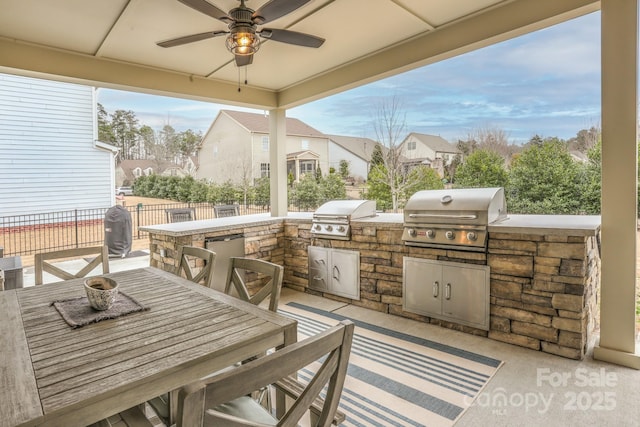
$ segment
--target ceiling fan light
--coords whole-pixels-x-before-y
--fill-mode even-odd
[[[251,55],[258,51],[260,44],[260,39],[255,33],[249,32],[236,32],[229,35],[226,40],[226,45],[229,51],[235,55]]]

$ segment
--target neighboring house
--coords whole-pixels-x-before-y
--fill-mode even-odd
[[[194,155],[195,156],[189,156],[183,160],[182,168],[183,172],[187,175],[195,178],[197,173],[198,165],[198,157]]]
[[[425,165],[436,170],[441,177],[444,177],[444,167],[450,165],[454,158],[458,155],[462,155],[455,145],[449,143],[443,138],[439,136],[416,133],[410,133],[401,144],[400,149],[404,164],[409,168],[418,165]]]
[[[97,140],[97,122],[95,89],[93,87],[4,74],[0,74],[0,186],[1,190],[0,216],[21,215],[78,209],[106,208],[115,204],[114,185],[115,181],[114,160],[117,148]]]
[[[199,164],[196,177],[218,183],[229,181],[238,184],[244,182],[253,183],[256,179],[269,176],[271,167],[269,156],[269,115],[227,110],[221,110],[204,136],[198,155]],[[325,176],[329,170],[329,140],[327,136],[297,119],[287,118],[286,122],[287,134],[286,146],[287,158],[287,168],[297,181],[304,173],[315,173],[318,167]]]
[[[163,176],[174,176],[183,177],[190,174],[178,165],[165,161],[157,161],[152,159],[140,160],[132,160],[128,159],[121,162],[116,166],[116,186],[124,186],[122,185],[132,186],[137,178],[143,176],[148,176],[153,174]]]
[[[330,138],[329,151],[329,166],[332,167],[339,173],[340,169],[340,161],[345,160],[349,163],[349,175],[357,181],[365,181],[368,175],[371,158],[374,148],[378,143],[368,138],[354,137],[335,135],[326,135]]]

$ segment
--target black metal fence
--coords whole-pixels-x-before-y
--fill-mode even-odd
[[[0,247],[4,247],[4,256],[31,255],[39,252],[104,244],[104,220],[108,207],[99,209],[83,209],[35,214],[0,217]],[[133,239],[148,239],[147,233],[141,232],[138,227],[167,223],[166,209],[185,208],[194,208],[197,220],[215,218],[214,205],[209,203],[172,203],[168,204],[124,206],[130,212],[132,220]],[[240,215],[245,215],[265,212],[269,212],[269,206],[238,205]]]

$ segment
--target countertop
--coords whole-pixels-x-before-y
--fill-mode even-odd
[[[507,219],[488,226],[489,232],[536,234],[547,235],[595,235],[600,231],[601,220],[600,216],[594,215],[508,215]],[[268,213],[173,223],[139,227],[140,231],[169,236],[181,236],[228,230],[240,227],[249,227],[272,224],[283,220],[308,222],[312,220],[313,212],[295,212],[283,217],[272,216]],[[403,221],[403,214],[397,213],[382,213],[372,217],[359,219],[352,222],[357,223],[368,223],[373,225],[377,223],[385,225],[394,224],[402,227]]]

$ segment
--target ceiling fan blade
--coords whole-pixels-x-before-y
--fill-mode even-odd
[[[253,59],[253,54],[249,55],[235,55],[235,61],[237,66],[239,67],[249,65],[252,63]]]
[[[254,12],[252,16],[254,23],[260,25],[277,19],[295,10],[309,2],[311,0],[270,0]]]
[[[186,44],[207,39],[215,37],[222,35],[228,34],[228,31],[211,31],[202,33],[185,36],[180,37],[156,43],[159,46],[165,48],[177,46]]]
[[[265,28],[258,32],[257,32],[260,36],[270,40],[302,46],[307,47],[318,48],[324,43],[325,39],[315,36],[303,33],[288,30],[278,29],[271,29]]]
[[[205,0],[177,0],[182,3],[204,14],[219,20],[229,23],[233,22],[233,20],[228,14]]]

